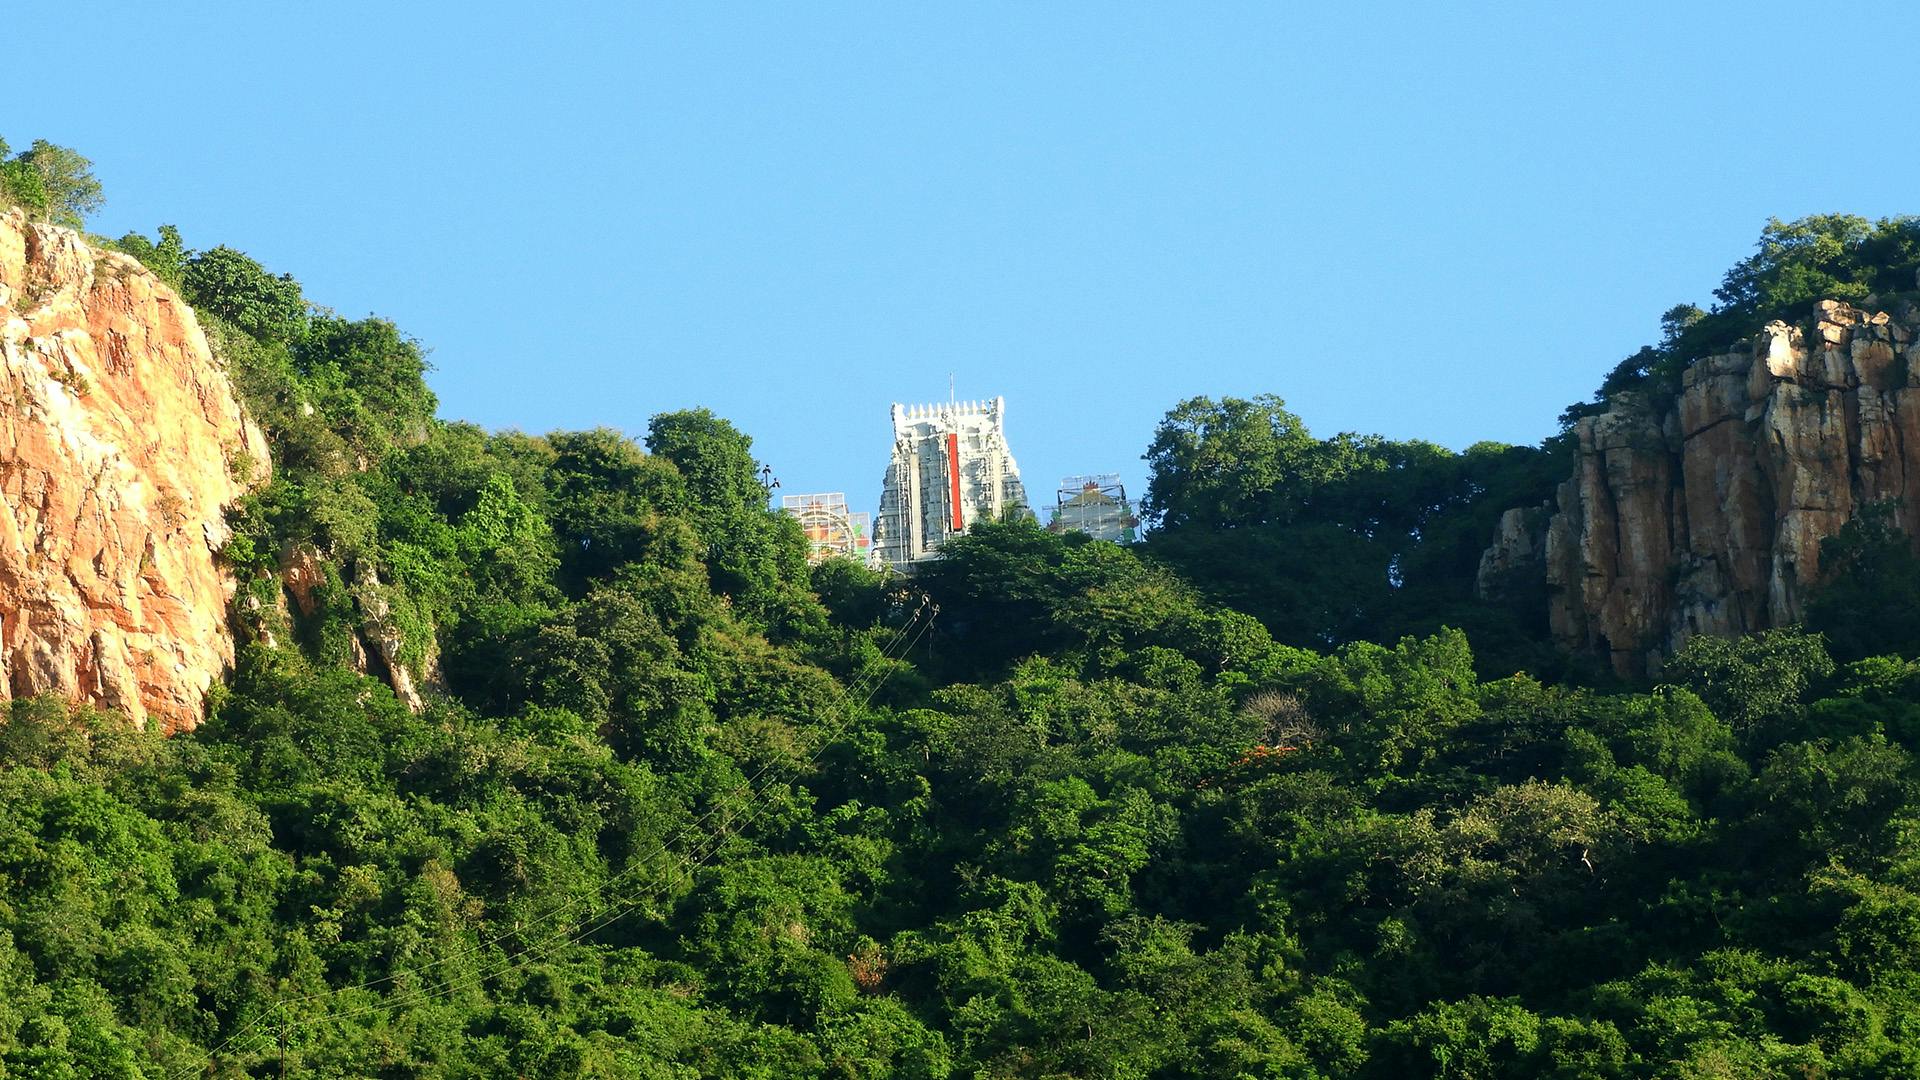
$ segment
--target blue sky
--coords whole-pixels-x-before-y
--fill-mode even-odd
[[[109,235],[176,222],[191,246],[232,245],[301,280],[311,298],[344,314],[389,316],[431,348],[443,416],[532,431],[606,424],[639,434],[653,412],[704,404],[748,430],[789,491],[846,490],[857,508],[877,503],[891,402],[943,399],[951,372],[962,398],[1007,397],[1012,445],[1040,502],[1062,474],[1113,470],[1142,487],[1141,454],[1160,415],[1186,396],[1277,393],[1321,435],[1353,429],[1462,447],[1481,438],[1534,443],[1680,300],[1702,302],[1770,216],[1913,213],[1920,153],[1905,121],[1913,80],[1900,48],[1920,27],[1910,5],[1855,4],[1843,19],[1787,4],[703,4],[43,4],[8,17],[15,71],[0,130],[17,147],[42,136],[90,154],[110,200],[93,227]]]

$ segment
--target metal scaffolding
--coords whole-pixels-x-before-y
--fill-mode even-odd
[[[1056,505],[1049,530],[1058,533],[1077,530],[1096,539],[1118,542],[1133,542],[1139,522],[1117,474],[1110,473],[1067,477],[1062,479],[1056,497]]]
[[[840,492],[781,496],[782,511],[798,520],[810,546],[808,561],[815,563],[834,557],[851,558],[867,564],[871,559],[871,515],[865,512],[854,513],[849,511],[845,494]]]

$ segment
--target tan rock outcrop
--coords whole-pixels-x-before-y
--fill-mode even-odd
[[[391,609],[372,564],[365,560],[355,560],[354,599],[362,615],[360,639],[378,661],[377,668],[363,655],[355,657],[355,668],[364,674],[377,674],[384,678],[399,700],[413,712],[420,713],[426,706],[411,666],[404,660],[405,644],[403,635],[391,617]],[[438,668],[429,658],[422,680],[437,689]]]
[[[224,366],[213,356],[191,310],[172,290],[129,256],[93,249],[71,230],[28,222],[17,210],[0,217],[0,510],[0,697],[56,692],[177,731],[193,727],[202,716],[205,691],[233,661],[226,609],[234,585],[214,559],[228,535],[223,512],[264,474],[269,453],[261,433],[243,417]]]
[[[1540,527],[1547,519],[1538,508],[1515,508],[1504,511],[1497,525],[1494,543],[1482,554],[1476,580],[1483,595],[1505,596],[1514,591],[1512,585],[1515,581],[1540,576],[1544,566],[1544,538]]]
[[[1506,518],[1482,562],[1481,592],[1496,593],[1496,570],[1543,558],[1552,634],[1563,648],[1604,658],[1623,675],[1652,671],[1694,634],[1734,635],[1796,622],[1819,575],[1820,541],[1835,534],[1863,504],[1905,499],[1904,525],[1920,536],[1920,386],[1914,379],[1920,311],[1870,312],[1824,300],[1804,328],[1775,322],[1731,353],[1703,358],[1686,370],[1679,396],[1661,401],[1623,394],[1607,412],[1578,422],[1576,473],[1560,486],[1543,529],[1525,530]]]

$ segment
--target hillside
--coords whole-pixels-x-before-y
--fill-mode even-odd
[[[1581,501],[1617,495],[1601,433],[1641,402],[1735,378],[1727,347],[1771,322],[1875,309],[1857,283],[1891,262],[1867,260],[1805,298],[1777,289],[1686,321],[1541,448],[1314,438],[1277,398],[1176,403],[1148,452],[1155,534],[1136,547],[1050,534],[1023,520],[979,524],[921,577],[891,581],[845,561],[809,568],[798,526],[767,509],[749,437],[703,409],[656,415],[640,445],[614,432],[494,433],[437,418],[421,347],[388,321],[333,316],[234,248],[187,249],[177,230],[107,242],[47,223],[59,201],[24,198],[0,166],[13,232],[89,271],[63,279],[6,270],[5,479],[32,465],[68,506],[119,506],[38,547],[0,546],[0,586],[93,621],[22,682],[0,728],[0,1066],[28,1076],[735,1077],[1877,1077],[1920,1073],[1919,639],[1874,616],[1890,652],[1848,628],[1864,606],[1920,594],[1912,549],[1873,489],[1850,519],[1807,527],[1835,543],[1804,604],[1747,638],[1694,634],[1640,682],[1555,649],[1552,594],[1508,545],[1511,588],[1481,600],[1475,577],[1509,507],[1571,504],[1563,480],[1601,471]],[[181,575],[225,601],[203,654],[204,716],[165,713],[171,683],[138,677],[110,695],[78,642],[168,633],[133,621]],[[1881,373],[1849,344],[1850,375],[1808,405],[1849,416]],[[189,465],[200,484],[174,511],[225,518],[194,535],[144,494]],[[140,389],[218,421],[201,434],[132,411]],[[1791,375],[1770,366],[1765,400],[1795,403],[1817,355],[1804,332]],[[1662,440],[1634,452],[1743,463]],[[134,595],[60,605],[132,574]],[[40,510],[7,481],[8,528]],[[6,642],[51,618],[5,611]],[[1896,323],[1849,315],[1855,341]],[[1834,634],[1778,624],[1801,612]]]

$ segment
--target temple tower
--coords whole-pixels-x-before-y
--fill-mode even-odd
[[[945,540],[981,520],[997,520],[1010,510],[1031,513],[1017,467],[1005,441],[1005,399],[997,397],[989,401],[892,406],[893,447],[874,530],[875,558],[902,572],[911,572],[914,566],[935,556]]]

